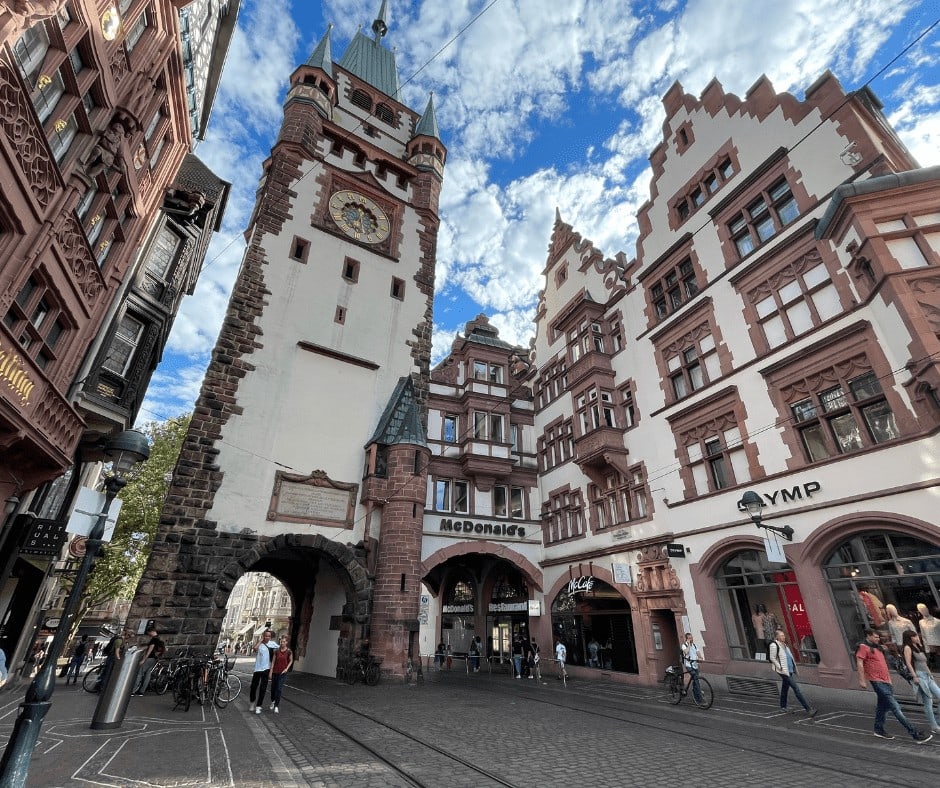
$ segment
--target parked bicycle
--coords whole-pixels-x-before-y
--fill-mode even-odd
[[[379,682],[381,675],[381,661],[369,654],[363,655],[355,653],[340,670],[343,679],[350,685],[354,684],[361,680],[368,686],[374,686]]]
[[[82,686],[85,691],[92,693],[96,693],[100,692],[101,675],[105,663],[101,663],[88,669],[85,673],[82,680]]]
[[[677,706],[686,695],[692,694],[693,702],[700,708],[707,709],[711,707],[714,699],[714,694],[711,686],[707,679],[699,675],[698,680],[700,693],[697,698],[693,685],[694,677],[692,673],[687,673],[680,664],[667,667],[663,681],[669,696],[670,703]],[[683,685],[683,679],[686,674],[688,678]]]

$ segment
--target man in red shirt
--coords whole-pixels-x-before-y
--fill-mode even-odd
[[[877,698],[877,703],[874,727],[874,735],[879,738],[894,739],[895,737],[885,731],[884,726],[887,710],[891,712],[912,737],[916,744],[924,744],[932,739],[932,735],[923,733],[917,729],[906,719],[894,695],[888,668],[880,641],[880,633],[868,628],[865,632],[866,640],[859,645],[856,651],[856,657],[860,687],[866,688],[866,677]]]

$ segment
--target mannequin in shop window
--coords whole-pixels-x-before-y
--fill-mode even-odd
[[[917,631],[912,621],[900,615],[895,605],[889,603],[885,607],[888,628],[891,635],[892,643],[897,645],[899,648],[903,638],[903,633],[908,630]]]
[[[771,613],[768,613],[766,606],[762,603],[757,603],[752,614],[752,622],[755,633],[757,654],[763,655],[756,658],[765,660],[766,656],[768,644],[774,639],[774,634],[778,626],[775,616]]]
[[[935,659],[940,655],[940,620],[932,615],[926,604],[922,603],[917,603],[917,610],[921,618],[920,617],[919,627],[921,639],[925,651]]]

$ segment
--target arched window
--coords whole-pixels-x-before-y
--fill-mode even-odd
[[[372,108],[372,99],[366,92],[357,89],[352,92],[350,100],[352,104],[365,110],[371,112]]]
[[[878,630],[885,645],[898,644],[905,629],[919,630],[926,649],[940,656],[940,546],[894,532],[870,531],[855,535],[838,546],[823,565],[833,596],[847,645],[851,649],[863,639],[864,630],[870,628]]]
[[[389,125],[394,125],[395,121],[395,116],[391,109],[386,104],[379,103],[375,108],[374,114],[377,119]]]
[[[818,651],[801,593],[793,572],[788,564],[770,564],[763,552],[745,550],[736,554],[721,567],[716,578],[716,585],[730,651],[732,658],[766,660],[769,642],[773,640],[776,628],[782,628],[785,632],[796,660],[806,663],[818,663]]]

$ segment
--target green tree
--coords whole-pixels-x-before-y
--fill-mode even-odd
[[[122,501],[122,507],[111,543],[105,544],[90,575],[75,623],[76,628],[88,610],[98,607],[112,600],[131,598],[146,566],[169,485],[192,415],[186,414],[160,422],[149,422],[140,429],[149,439],[151,452],[148,461],[138,466],[119,495]]]

